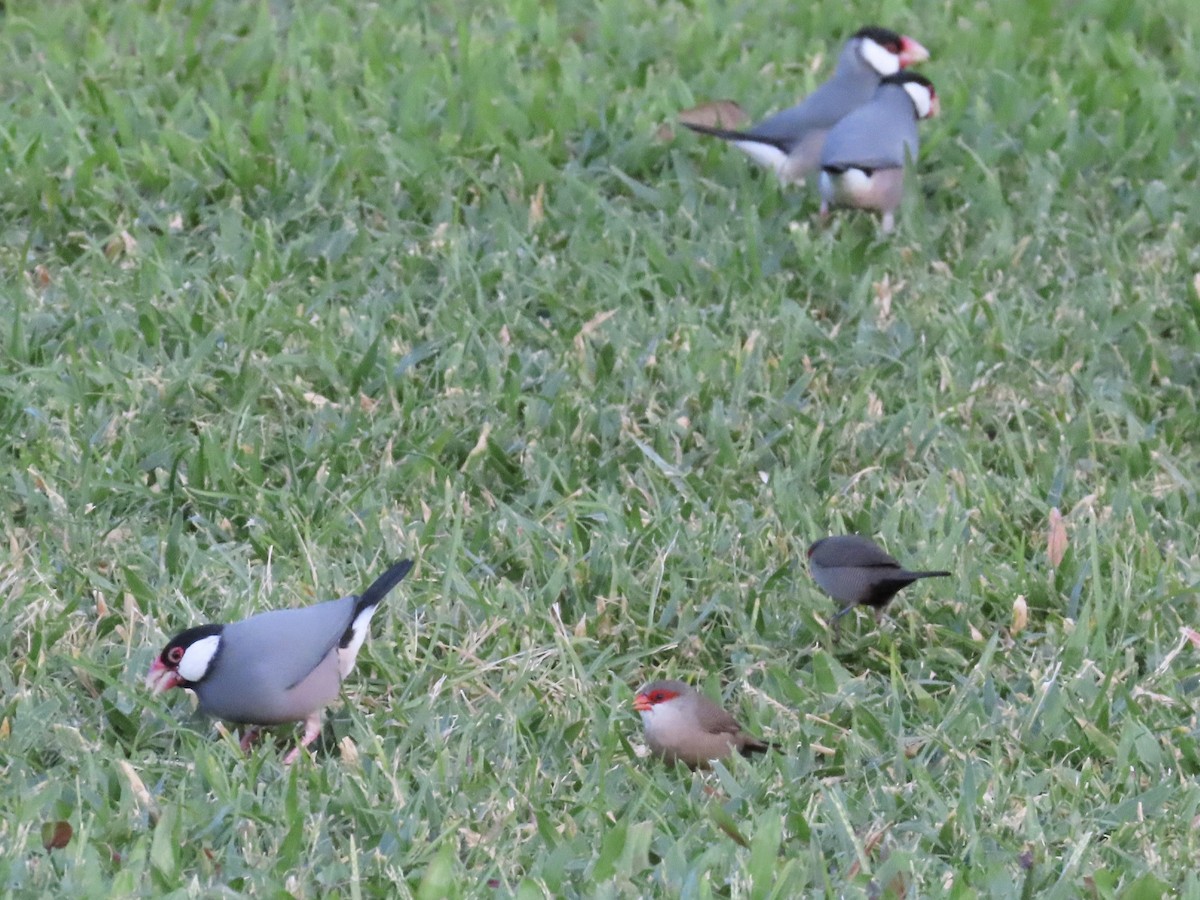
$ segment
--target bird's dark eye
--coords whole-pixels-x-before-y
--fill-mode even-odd
[[[168,653],[168,660],[173,663],[178,663],[181,661],[184,654],[183,648],[178,646],[170,649]]]
[[[651,694],[650,699],[652,703],[656,703],[660,702],[664,699],[664,695],[662,691],[656,691]]]
[[[886,49],[890,52],[898,55],[901,51],[901,47],[899,43],[895,42],[890,42],[886,45]]]

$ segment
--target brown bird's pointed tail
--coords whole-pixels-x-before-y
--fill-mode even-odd
[[[745,741],[739,751],[743,757],[749,757],[759,753],[765,753],[772,750],[777,751],[781,749],[778,744],[760,739],[754,739]]]

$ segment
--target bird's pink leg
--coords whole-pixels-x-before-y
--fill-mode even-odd
[[[305,730],[302,738],[295,748],[286,756],[283,762],[285,766],[290,766],[300,754],[301,750],[310,744],[319,736],[321,728],[321,710],[312,713],[304,719]]]
[[[260,734],[260,728],[252,726],[244,732],[240,740],[240,748],[243,753],[248,753],[251,747],[257,740]]]

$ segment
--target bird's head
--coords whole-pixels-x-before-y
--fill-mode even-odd
[[[145,680],[146,687],[155,695],[176,687],[190,688],[205,679],[211,669],[221,649],[223,625],[204,625],[185,630],[172,639],[153,662]]]
[[[642,714],[643,719],[653,716],[655,712],[677,701],[691,692],[690,688],[681,682],[669,681],[658,681],[647,685],[640,690],[634,700],[634,709]]]
[[[852,38],[858,42],[858,51],[863,60],[881,76],[891,75],[907,67],[927,60],[930,55],[928,50],[913,38],[888,29],[875,26],[868,26],[859,30]]]

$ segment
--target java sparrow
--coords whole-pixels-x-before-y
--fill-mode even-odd
[[[773,170],[783,184],[802,181],[817,168],[822,146],[829,130],[844,117],[871,99],[882,78],[896,73],[905,67],[929,59],[929,51],[913,39],[881,27],[867,26],[855,33],[842,48],[833,76],[800,103],[773,115],[747,130],[739,131],[685,123],[694,131],[727,140],[760,164]]]
[[[831,205],[880,210],[883,214],[882,231],[887,234],[893,230],[895,213],[903,197],[903,173],[907,158],[916,161],[919,148],[917,121],[938,115],[939,101],[932,83],[917,73],[901,72],[883,79],[871,100],[841,120],[829,131],[820,155],[819,187],[822,200],[820,215],[825,218]]]
[[[745,732],[730,713],[685,683],[673,679],[649,683],[639,691],[634,702],[634,708],[641,714],[647,743],[651,751],[670,765],[680,761],[692,768],[707,768],[710,760],[726,758],[736,751],[745,756],[767,751],[773,746]]]
[[[263,612],[233,624],[209,624],[190,628],[176,635],[154,660],[145,682],[154,695],[178,686],[195,692],[202,713],[241,724],[263,726],[303,720],[305,728],[301,741],[283,760],[289,766],[304,748],[319,736],[323,708],[337,698],[342,680],[353,668],[357,653],[367,635],[370,620],[380,602],[411,571],[412,560],[396,562],[359,596],[353,595],[307,607]],[[259,730],[255,726],[242,737],[243,750],[247,749]]]
[[[903,568],[896,560],[868,538],[858,535],[845,535],[822,538],[811,545],[807,552],[811,574],[819,586],[843,605],[833,619],[836,629],[838,620],[857,605],[866,604],[880,612],[900,590],[919,579],[934,577],[949,577],[952,573],[945,571],[910,571]]]

